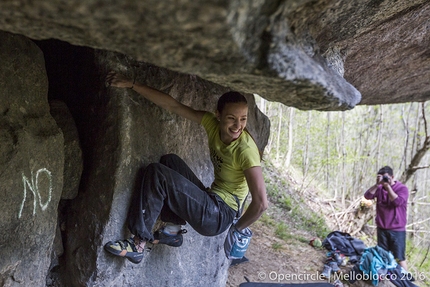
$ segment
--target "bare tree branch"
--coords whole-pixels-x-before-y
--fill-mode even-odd
[[[430,244],[427,249],[426,254],[423,259],[423,260],[419,266],[422,267],[422,266],[426,260],[429,253],[430,248]]]
[[[422,118],[424,122],[424,127],[426,135],[425,139],[421,148],[417,150],[410,163],[401,176],[400,179],[401,182],[406,183],[419,168],[419,164],[422,159],[430,148],[430,137],[428,134],[426,117],[425,116],[425,105],[426,104],[422,103]]]
[[[421,169],[425,169],[430,167],[430,165],[426,165],[428,166],[419,166],[411,167],[410,169],[414,171]]]

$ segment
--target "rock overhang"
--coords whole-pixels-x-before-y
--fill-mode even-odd
[[[135,1],[72,1],[64,2],[53,0],[29,3],[22,1],[0,3],[0,30],[21,34],[33,39],[58,39],[76,45],[123,53],[135,59],[180,72],[197,76],[240,91],[258,94],[271,101],[275,101],[306,110],[347,110],[358,104],[382,104],[428,100],[430,90],[426,81],[430,77],[429,36],[430,3],[424,0],[402,1],[306,1]]]

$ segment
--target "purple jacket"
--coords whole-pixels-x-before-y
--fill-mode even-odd
[[[395,200],[391,201],[388,196],[388,192],[384,189],[382,185],[379,185],[376,191],[373,195],[369,192],[369,190],[365,192],[364,197],[367,199],[377,199],[376,212],[376,217],[375,221],[378,228],[387,229],[395,231],[404,231],[407,221],[407,204],[409,193],[408,188],[400,182],[398,181],[393,185],[391,186],[393,190],[398,196]]]

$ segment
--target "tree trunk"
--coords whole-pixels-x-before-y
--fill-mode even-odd
[[[294,108],[290,107],[289,110],[289,117],[288,136],[288,150],[286,155],[285,166],[286,167],[288,168],[290,166],[292,153],[293,147],[293,134],[294,116]]]
[[[347,154],[346,155],[345,144],[345,112],[342,112],[342,121],[341,140],[342,160],[342,170],[341,174],[342,188],[342,207],[345,208],[346,187],[346,165],[345,161]],[[337,194],[334,195],[337,197]]]
[[[402,160],[400,163],[399,169],[397,170],[402,170],[403,168],[401,167],[405,166],[406,168],[407,164],[407,154],[409,142],[409,134],[408,119],[408,115],[405,120],[405,106],[402,106],[401,118],[403,125],[405,135],[404,136],[404,150]]]
[[[280,144],[281,131],[282,125],[282,116],[283,118],[282,111],[283,110],[282,107],[284,105],[280,104],[279,103],[278,112],[278,118],[279,118],[277,134],[277,142],[276,147],[277,145],[276,156],[276,160],[277,164],[279,162]]]
[[[267,101],[262,97],[260,97],[260,109],[263,114],[266,114],[266,103]]]
[[[413,185],[415,187],[410,191],[409,200],[410,206],[409,211],[410,209],[410,217],[409,215],[410,222],[408,219],[408,224],[412,224],[412,229],[413,231],[411,235],[411,239],[414,241],[416,233],[417,227],[415,223],[417,219],[417,212],[416,208],[415,199],[417,192],[417,185],[415,181]]]
[[[268,143],[266,147],[266,150],[268,154],[271,154],[273,144],[273,140],[275,132],[275,128],[271,126],[271,131],[269,137]],[[273,106],[273,104],[269,102],[266,106],[267,106],[267,108],[268,116],[271,117],[271,110]]]
[[[327,120],[326,139],[326,158],[327,162],[326,167],[326,187],[327,191],[330,191],[330,164],[329,166],[330,158],[330,112],[327,112]]]
[[[303,177],[306,178],[308,170],[309,164],[309,143],[310,143],[309,139],[311,122],[312,114],[311,112],[307,112],[306,134],[305,141],[305,146],[303,154],[302,165],[302,167]]]
[[[378,170],[380,167],[381,146],[382,138],[382,126],[381,126],[383,122],[383,107],[381,104],[379,107],[379,123],[380,123],[377,128],[377,138],[376,157],[376,165],[375,170]]]
[[[358,140],[359,144],[357,144],[358,148],[356,154],[360,156],[361,155],[368,155],[365,159],[360,161],[355,164],[355,170],[354,172],[355,178],[354,182],[352,186],[355,187],[363,185],[363,179],[368,177],[371,166],[370,158],[374,156],[372,153],[372,146],[374,150],[374,146],[370,142],[370,135],[373,129],[372,126],[376,120],[378,116],[373,109],[373,107],[369,107],[368,109],[367,118],[371,116],[373,110],[373,119],[369,121],[368,126],[365,121],[361,127],[360,136]],[[375,174],[377,172],[371,171]]]

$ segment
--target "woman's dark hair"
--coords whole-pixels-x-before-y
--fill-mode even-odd
[[[378,174],[382,175],[386,173],[387,173],[391,176],[393,176],[393,172],[392,168],[388,166],[385,166],[381,168],[378,172]]]
[[[243,103],[247,104],[247,100],[246,99],[241,93],[233,91],[231,91],[223,94],[219,99],[217,105],[217,110],[220,114],[222,112],[226,104],[231,103]]]

